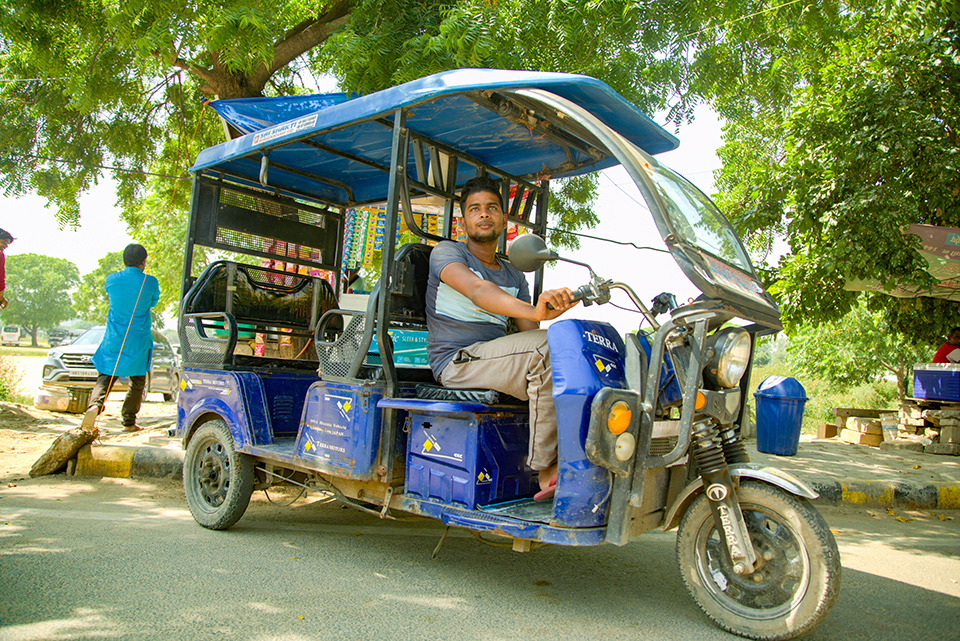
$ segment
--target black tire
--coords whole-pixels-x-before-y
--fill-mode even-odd
[[[179,376],[176,374],[171,374],[171,385],[170,392],[164,392],[163,397],[164,401],[168,402],[172,401],[176,401],[179,393]]]
[[[221,530],[229,528],[239,520],[248,506],[254,485],[254,463],[251,457],[236,452],[229,428],[224,420],[212,420],[202,425],[191,438],[185,453],[183,469],[184,491],[191,514],[200,525],[208,529]]]
[[[839,594],[841,571],[840,555],[830,529],[817,510],[805,499],[792,496],[776,487],[753,481],[744,481],[736,492],[758,560],[755,573],[741,576],[735,574],[715,525],[707,498],[702,493],[691,505],[680,524],[677,541],[677,558],[681,575],[687,590],[701,609],[723,629],[751,639],[773,640],[792,639],[817,626],[832,608]]]

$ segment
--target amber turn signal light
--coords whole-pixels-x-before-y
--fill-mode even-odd
[[[622,401],[617,401],[611,408],[608,414],[607,421],[607,427],[610,432],[617,435],[621,434],[626,431],[630,424],[632,417],[632,411],[626,402]]]

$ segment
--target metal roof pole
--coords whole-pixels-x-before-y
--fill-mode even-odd
[[[400,108],[395,111],[386,213],[376,325],[377,331],[377,341],[386,383],[385,398],[396,398],[397,377],[391,340],[388,334],[389,324],[389,306],[394,285],[394,260],[397,238],[397,220],[400,203],[400,189],[404,188],[408,156],[408,132],[405,126],[406,111]],[[380,460],[377,471],[382,482],[391,483],[395,457],[396,423],[396,409],[384,409],[381,423]]]

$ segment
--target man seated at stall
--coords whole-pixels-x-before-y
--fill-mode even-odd
[[[955,364],[960,363],[960,327],[954,327],[948,333],[946,341],[937,351],[933,359],[933,363],[950,363]]]
[[[552,393],[552,378],[546,331],[539,329],[539,321],[554,319],[576,304],[571,289],[563,288],[543,292],[534,307],[525,277],[507,261],[496,256],[498,242],[506,222],[498,183],[485,175],[467,181],[461,192],[461,214],[467,235],[467,242],[441,241],[431,252],[427,292],[428,358],[435,377],[444,387],[493,389],[529,402],[530,430],[527,464],[539,473],[540,492],[535,496],[538,500],[551,498],[554,493],[557,471],[557,425]],[[507,320],[513,318],[520,332],[506,335]]]

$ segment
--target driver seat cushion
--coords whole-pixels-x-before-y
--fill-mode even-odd
[[[504,404],[513,405],[525,405],[526,403],[512,396],[494,390],[472,389],[455,389],[432,385],[419,384],[415,386],[416,398],[424,400],[461,402],[472,402],[490,405]]]

